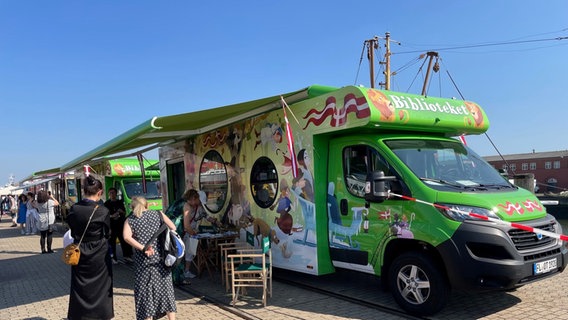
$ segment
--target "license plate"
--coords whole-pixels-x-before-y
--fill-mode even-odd
[[[555,270],[557,267],[557,258],[549,260],[535,263],[534,262],[533,268],[534,274],[540,274],[549,272]]]

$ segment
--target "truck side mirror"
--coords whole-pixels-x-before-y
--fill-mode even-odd
[[[508,179],[509,176],[508,171],[507,169],[498,169],[499,174],[505,178],[506,179]]]
[[[367,177],[365,187],[365,200],[369,202],[382,202],[388,198],[388,191],[385,186],[385,181],[392,181],[397,179],[393,176],[385,176],[383,171],[375,171],[368,174]]]

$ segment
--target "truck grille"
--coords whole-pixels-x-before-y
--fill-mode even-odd
[[[510,229],[508,233],[514,244],[517,250],[521,252],[527,250],[544,247],[549,245],[555,241],[555,239],[544,235],[541,236],[543,237],[539,240],[536,233],[530,232],[524,230],[516,229]],[[535,226],[533,227],[536,228],[551,232],[555,232],[553,223],[543,225]]]

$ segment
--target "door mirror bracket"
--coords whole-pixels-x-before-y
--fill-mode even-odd
[[[385,181],[392,181],[396,180],[396,176],[385,176],[383,171],[375,171],[368,174],[366,179],[365,190],[365,200],[369,202],[381,202],[385,201],[388,197],[388,190],[386,190]]]

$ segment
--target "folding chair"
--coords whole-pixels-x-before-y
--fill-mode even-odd
[[[220,256],[220,269],[222,284],[226,286],[226,291],[229,291],[231,283],[230,278],[231,272],[230,261],[228,257],[229,255],[238,253],[239,250],[250,248],[250,247],[247,243],[237,242],[227,242],[225,243],[220,243],[218,244]]]
[[[267,296],[272,297],[272,257],[269,237],[262,238],[262,249],[249,249],[241,250],[237,253],[228,255],[230,263],[232,284],[232,304],[234,307],[238,299],[239,294],[244,294],[245,287],[258,287],[262,288],[262,296],[263,306],[266,306]]]

